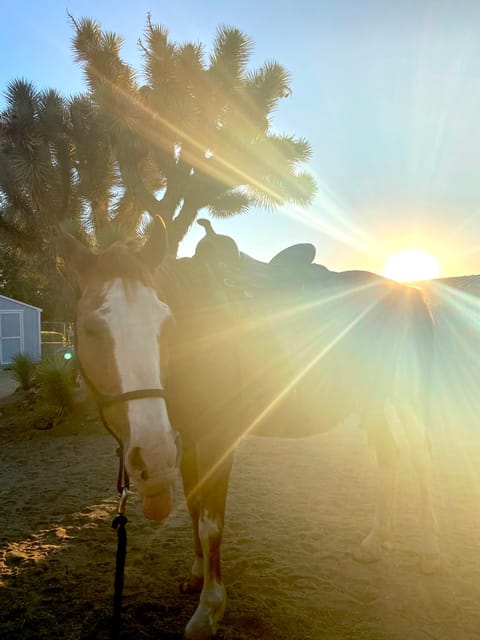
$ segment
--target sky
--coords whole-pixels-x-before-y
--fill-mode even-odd
[[[440,262],[441,276],[480,274],[480,3],[476,0],[307,0],[266,2],[249,0],[234,3],[227,0],[180,1],[140,0],[44,0],[40,2],[0,0],[0,92],[2,96],[10,79],[24,77],[41,89],[54,87],[67,96],[84,89],[83,71],[71,55],[72,28],[68,21],[67,10],[76,18],[93,17],[106,29],[124,36],[123,58],[139,70],[141,58],[137,42],[142,35],[149,10],[153,21],[167,26],[173,40],[202,42],[208,53],[218,24],[240,27],[254,42],[251,69],[273,59],[286,67],[292,78],[292,96],[282,101],[272,121],[276,131],[309,139],[314,153],[306,168],[316,178],[319,190],[311,206],[300,208],[287,205],[275,211],[252,210],[249,214],[213,223],[216,230],[233,236],[241,250],[266,261],[284,247],[295,242],[312,242],[317,250],[316,261],[333,270],[364,269],[381,273],[389,256],[405,249],[417,249],[433,255]],[[203,232],[195,227],[182,246],[182,253],[189,255]]]

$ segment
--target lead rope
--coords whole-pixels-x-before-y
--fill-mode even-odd
[[[123,449],[121,448],[116,451],[119,456],[119,471],[118,475],[117,486],[120,496],[117,513],[112,523],[112,527],[117,531],[117,544],[115,574],[112,623],[112,636],[113,640],[117,640],[120,636],[121,624],[121,613],[122,597],[124,582],[124,573],[126,554],[127,537],[126,526],[128,519],[124,514],[129,491],[129,478],[124,466],[123,453]]]

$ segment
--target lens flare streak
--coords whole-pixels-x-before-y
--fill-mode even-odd
[[[381,301],[380,297],[373,301],[355,318],[327,345],[306,365],[302,371],[298,373],[245,429],[241,435],[226,450],[223,454],[209,470],[203,476],[187,496],[187,501],[192,498],[221,466],[225,461],[233,452],[242,439],[250,434],[255,428],[282,400],[304,377],[323,358]]]

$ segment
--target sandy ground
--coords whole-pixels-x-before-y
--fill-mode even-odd
[[[311,440],[293,441],[249,439],[238,450],[229,495],[223,556],[224,574],[229,599],[226,614],[217,637],[226,640],[306,640],[331,639],[394,640],[472,640],[480,638],[480,437],[458,431],[454,440],[445,429],[434,434],[435,500],[442,534],[443,564],[437,575],[425,577],[417,572],[415,549],[419,538],[415,476],[408,460],[401,464],[395,545],[382,562],[364,567],[351,558],[356,545],[368,530],[371,517],[375,469],[361,433],[353,426],[344,426]],[[99,424],[91,421],[81,428],[44,431],[7,426],[0,415],[0,631],[1,639],[63,640],[109,638],[116,534],[110,527],[116,504],[116,466],[115,443]],[[189,521],[178,481],[175,513],[163,526],[144,520],[134,491],[127,506],[129,540],[124,595],[122,638],[149,639],[180,639],[198,598],[180,595],[178,586],[191,565],[192,551]],[[0,390],[10,390],[2,377]]]

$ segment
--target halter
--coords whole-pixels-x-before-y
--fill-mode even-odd
[[[160,398],[167,399],[167,395],[165,389],[136,389],[133,391],[125,391],[125,393],[119,393],[112,395],[104,393],[100,393],[90,379],[86,376],[82,366],[79,360],[79,368],[83,378],[90,388],[100,413],[100,416],[105,427],[112,435],[118,443],[119,447],[120,468],[118,474],[118,491],[121,495],[123,486],[129,488],[129,479],[124,465],[123,454],[123,443],[114,431],[109,426],[104,415],[103,410],[116,404],[120,404],[123,402],[130,402],[130,400],[142,400],[146,398]],[[178,439],[176,439],[177,448],[178,450]]]
[[[158,397],[166,399],[166,393],[164,389],[160,388],[149,388],[136,390],[113,395],[103,394],[97,391],[92,383],[85,375],[82,369],[80,369],[83,376],[90,388],[94,396],[103,423],[105,427],[117,441],[119,445],[118,453],[119,459],[119,468],[117,480],[117,489],[119,494],[123,497],[125,488],[128,492],[130,484],[129,476],[125,467],[124,456],[124,448],[123,443],[120,439],[109,426],[104,415],[103,410],[113,405],[133,400]],[[177,453],[177,460],[179,456],[178,451],[178,440],[176,437]]]
[[[166,390],[162,388],[149,388],[134,390],[117,394],[104,394],[99,391],[86,373],[77,355],[78,368],[83,378],[93,395],[96,403],[99,410],[100,416],[105,427],[117,441],[119,445],[118,456],[119,454],[119,469],[117,483],[118,492],[121,496],[124,488],[129,489],[129,478],[124,463],[124,448],[123,443],[120,439],[109,426],[104,414],[104,409],[120,403],[127,402],[134,400],[159,397],[167,400]],[[179,460],[181,447],[176,433],[177,459],[177,463]],[[76,349],[76,334],[75,336],[75,351]]]
[[[114,434],[108,426],[103,414],[103,409],[107,408],[113,405],[132,400],[158,397],[166,400],[166,391],[162,388],[149,388],[134,390],[118,394],[104,394],[99,391],[91,380],[87,375],[78,356],[77,341],[77,336],[75,331],[74,342],[74,347],[77,354],[77,361],[80,373],[93,394],[96,403],[100,412],[100,415],[105,426],[112,434],[123,449],[123,445],[119,438]]]
[[[117,394],[104,394],[99,391],[91,380],[86,374],[78,356],[77,357],[79,370],[84,380],[90,389],[93,395],[101,416],[103,422],[108,431],[112,434],[123,449],[122,441],[113,432],[109,427],[104,417],[103,410],[113,405],[134,400],[159,397],[166,400],[166,391],[162,388],[148,388],[129,391]]]
[[[166,399],[166,391],[162,388],[149,388],[136,390],[113,395],[103,394],[97,391],[89,381],[87,381],[94,395],[97,404],[100,410],[118,403],[127,402],[131,400],[159,397],[165,399]],[[84,375],[83,370],[81,375]]]

